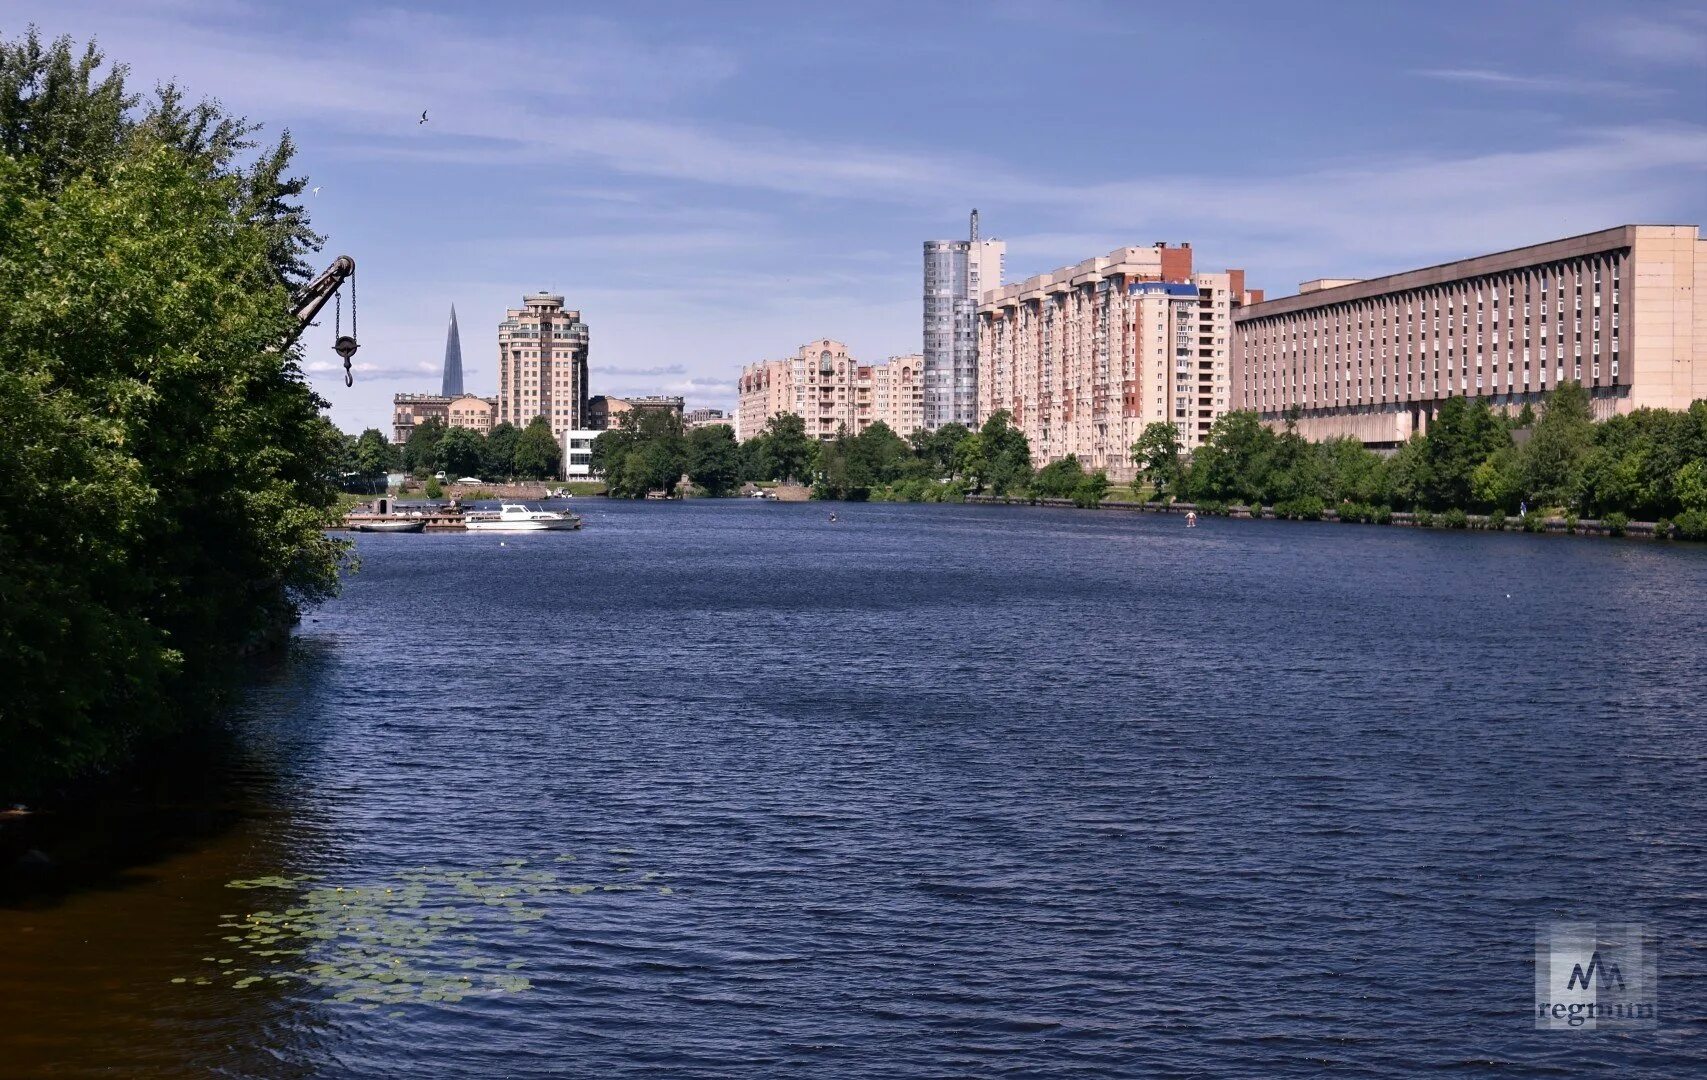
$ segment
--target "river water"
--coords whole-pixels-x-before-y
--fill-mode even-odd
[[[233,750],[112,812],[113,863],[0,907],[0,1074],[167,1076],[1132,1076],[1689,1075],[1707,1061],[1707,645],[1707,546],[1246,521],[988,507],[845,505],[708,502],[633,504],[585,500],[583,532],[534,536],[365,536],[345,594],[304,621],[287,662],[261,673],[233,722]],[[1555,920],[1641,922],[1660,942],[1659,1027],[1627,1032],[1533,1030],[1536,926]]]

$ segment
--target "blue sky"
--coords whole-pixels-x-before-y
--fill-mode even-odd
[[[1366,276],[1633,221],[1707,224],[1707,1],[1163,4],[1100,0],[872,3],[374,4],[216,0],[6,0],[0,30],[92,35],[144,85],[166,77],[298,139],[300,167],[322,190],[310,206],[329,248],[358,259],[362,349],[353,390],[334,371],[330,319],[308,337],[308,367],[343,428],[388,427],[392,392],[436,390],[449,305],[458,306],[469,389],[495,393],[495,323],[527,290],[561,291],[591,324],[593,393],[683,393],[691,404],[732,405],[738,367],[828,335],[868,360],[920,349],[920,242],[963,235],[967,210],[980,208],[985,233],[1008,240],[1010,280],[1131,244],[1192,241],[1201,268],[1242,267],[1273,296],[1317,276]]]

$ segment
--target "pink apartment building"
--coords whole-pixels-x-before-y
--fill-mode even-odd
[[[745,441],[761,433],[771,417],[790,412],[802,417],[808,437],[829,441],[843,428],[854,435],[880,420],[904,437],[923,426],[925,402],[923,362],[919,355],[891,357],[886,363],[862,365],[850,354],[845,344],[827,338],[801,345],[796,356],[783,360],[761,361],[743,368],[738,384],[737,437]]]
[[[1160,420],[1175,424],[1187,449],[1202,443],[1215,419],[1233,406],[1232,313],[1261,299],[1261,292],[1246,291],[1244,270],[1194,274],[1190,244],[1173,247],[1160,243],[1149,247],[1131,247],[984,293],[978,312],[978,419],[1005,409],[1028,438],[1038,466],[1074,454],[1088,470],[1103,469],[1116,481],[1134,476],[1129,450],[1147,424]]]

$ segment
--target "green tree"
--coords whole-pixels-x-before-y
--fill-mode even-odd
[[[766,439],[766,450],[769,457],[771,478],[782,480],[798,480],[811,476],[815,455],[813,441],[806,435],[804,420],[793,412],[774,415],[768,420],[763,433]]]
[[[1189,475],[1190,495],[1196,499],[1253,502],[1260,502],[1269,482],[1270,460],[1274,452],[1275,436],[1260,420],[1254,411],[1232,411],[1224,414],[1213,423],[1207,440],[1193,454]]]
[[[1531,499],[1543,506],[1575,506],[1581,488],[1584,470],[1594,443],[1593,419],[1588,392],[1578,383],[1569,381],[1559,385],[1548,397],[1521,456],[1522,481]]]
[[[980,429],[975,448],[979,457],[976,469],[976,476],[981,486],[988,486],[995,495],[1003,495],[1022,488],[1030,481],[1032,474],[1029,442],[1023,432],[1011,425],[1011,413],[1001,409],[987,419]]]
[[[1031,480],[1030,491],[1035,497],[1050,498],[1070,498],[1087,475],[1076,455],[1070,454],[1063,458],[1049,463],[1037,471]]]
[[[1443,403],[1429,426],[1425,446],[1428,477],[1425,502],[1434,509],[1463,508],[1474,503],[1472,477],[1477,467],[1495,453],[1512,445],[1508,427],[1491,409],[1486,398],[1450,397]]]
[[[441,419],[434,417],[414,425],[403,447],[402,457],[405,470],[417,476],[425,475],[438,467],[437,445],[446,433],[447,427]]]
[[[871,424],[850,441],[848,451],[858,463],[862,474],[869,476],[871,484],[888,484],[900,479],[913,459],[910,445],[880,420]]]
[[[592,450],[592,463],[595,470],[603,473],[610,495],[638,499],[655,490],[673,493],[687,467],[687,445],[679,415],[669,412],[649,412],[643,413],[630,412],[624,415],[618,428],[606,431],[596,438]]]
[[[1103,469],[1086,475],[1075,488],[1071,496],[1076,506],[1087,509],[1098,507],[1106,496],[1110,486],[1109,479]]]
[[[1183,446],[1178,429],[1174,424],[1162,420],[1148,423],[1131,449],[1131,460],[1138,466],[1139,476],[1133,483],[1133,491],[1138,494],[1142,483],[1149,483],[1158,495],[1170,491],[1179,478],[1182,467]]]
[[[866,458],[856,452],[856,441],[842,425],[834,440],[819,447],[817,458],[817,470],[813,486],[813,498],[862,501],[868,498],[875,479]]]
[[[30,796],[63,779],[116,765],[142,742],[206,718],[228,689],[238,654],[275,637],[304,607],[335,592],[344,546],[322,532],[335,519],[335,483],[347,441],[323,417],[293,353],[279,350],[290,328],[291,265],[312,248],[298,212],[257,190],[254,169],[149,123],[163,111],[158,101],[135,114],[118,67],[101,76],[98,52],[74,53],[65,39],[48,47],[33,34],[0,47],[0,467],[12,503],[0,518],[0,667],[8,676],[8,699],[0,714],[0,798]],[[202,115],[224,120],[211,104]]]
[[[445,431],[438,441],[434,454],[434,461],[438,468],[443,470],[451,480],[477,474],[485,457],[485,440],[474,430],[463,427],[452,427]]]
[[[515,452],[522,431],[514,425],[506,421],[495,425],[486,437],[481,475],[486,478],[500,480],[509,478],[515,472]]]
[[[714,497],[723,496],[734,490],[740,482],[742,462],[740,448],[735,440],[732,428],[724,424],[715,424],[698,428],[688,434],[686,441],[686,472],[691,482],[706,494]]]
[[[367,428],[356,440],[353,451],[353,470],[363,479],[370,482],[385,477],[398,463],[399,453],[379,429]]]
[[[908,438],[915,456],[927,466],[923,474],[933,479],[952,478],[958,474],[962,464],[961,446],[974,434],[964,425],[958,422],[950,422],[933,431],[917,430]]]
[[[530,479],[545,479],[554,478],[558,475],[562,456],[560,446],[546,419],[541,416],[532,419],[517,439],[513,457],[514,472],[518,475]]]

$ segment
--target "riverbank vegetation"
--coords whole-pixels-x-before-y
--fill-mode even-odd
[[[256,127],[168,84],[144,99],[92,46],[78,52],[67,39],[46,43],[33,33],[0,44],[0,466],[9,499],[0,521],[0,667],[8,676],[0,717],[0,798],[30,798],[68,779],[116,766],[142,744],[210,714],[240,654],[288,626],[302,607],[333,593],[344,547],[321,531],[335,515],[340,441],[292,353],[278,351],[293,325],[290,301],[320,243],[300,202],[305,180],[288,174],[294,149],[288,135],[260,144]]]
[[[605,476],[608,493],[613,497],[642,498],[656,491],[673,497],[685,475],[698,494],[715,497],[731,494],[741,481],[741,452],[728,425],[714,424],[686,432],[679,414],[664,411],[624,412],[619,427],[601,433],[592,443],[592,470]]]
[[[1679,537],[1707,540],[1707,402],[1697,402],[1687,411],[1642,409],[1595,423],[1586,389],[1566,382],[1545,399],[1540,408],[1509,417],[1493,410],[1485,399],[1448,398],[1425,434],[1416,435],[1388,456],[1365,449],[1355,438],[1308,443],[1290,422],[1277,431],[1262,424],[1254,412],[1229,412],[1217,420],[1206,443],[1188,458],[1180,449],[1172,424],[1150,424],[1132,451],[1141,473],[1134,490],[1195,504],[1267,504],[1281,517],[1314,518],[1331,508],[1360,520],[1377,520],[1384,511],[1423,511],[1449,528],[1470,515],[1497,515],[1500,522],[1528,513],[1537,522],[1549,516],[1611,520],[1620,528],[1632,520],[1675,524]]]
[[[441,471],[448,477],[476,476],[488,481],[557,479],[560,475],[562,452],[546,418],[536,416],[524,429],[503,421],[484,434],[468,428],[450,427],[436,416],[416,425],[401,448],[390,444],[384,453],[375,443],[384,443],[384,435],[370,428],[355,441],[351,465],[366,479],[399,469],[420,479]]]

